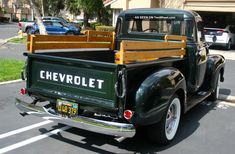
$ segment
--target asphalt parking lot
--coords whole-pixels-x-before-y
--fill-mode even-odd
[[[37,153],[80,153],[84,154],[89,153],[143,153],[180,154],[184,153],[197,154],[233,154],[235,145],[234,139],[235,137],[235,105],[224,102],[204,102],[198,105],[183,117],[181,123],[176,139],[169,146],[161,146],[150,143],[145,136],[144,130],[138,135],[133,138],[127,139],[121,142],[117,142],[112,136],[103,135],[89,132],[79,129],[61,125],[48,120],[30,116],[22,117],[14,105],[14,101],[15,97],[21,97],[19,93],[19,89],[24,86],[24,82],[10,84],[0,85],[0,134],[0,153],[7,153],[14,154],[22,153],[26,154]]]

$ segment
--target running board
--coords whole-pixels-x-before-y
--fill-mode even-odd
[[[201,91],[197,93],[197,94],[187,98],[188,105],[187,110],[187,111],[194,107],[196,105],[206,99],[207,97],[211,95],[211,92],[207,92]]]

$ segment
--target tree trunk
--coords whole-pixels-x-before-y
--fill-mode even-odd
[[[84,12],[84,26],[85,28],[89,27],[89,22],[88,21],[89,17],[88,13]]]
[[[47,35],[47,32],[42,20],[41,16],[39,12],[39,9],[36,7],[35,2],[34,0],[28,0],[30,5],[33,10],[35,14],[36,21],[39,28],[39,31],[41,35]]]
[[[101,23],[102,21],[101,17],[102,15],[102,10],[98,10],[97,13],[97,22]]]

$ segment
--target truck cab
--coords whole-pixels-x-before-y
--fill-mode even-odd
[[[152,141],[162,144],[166,144],[170,142],[174,139],[177,132],[181,117],[193,107],[202,101],[206,99],[214,101],[218,98],[219,85],[224,79],[225,60],[223,56],[219,55],[211,55],[204,40],[202,23],[202,19],[197,13],[183,10],[171,9],[133,9],[122,12],[118,17],[115,33],[88,31],[84,36],[48,36],[32,35],[28,37],[29,44],[28,45],[29,53],[24,53],[27,58],[27,63],[26,70],[22,73],[27,80],[26,88],[21,89],[27,98],[29,96],[34,98],[32,104],[21,99],[16,99],[16,106],[22,111],[21,115],[34,115],[42,117],[46,116],[55,121],[90,131],[104,134],[127,138],[135,135],[137,129],[141,127],[146,127],[146,133]],[[80,48],[78,51],[64,51],[52,52],[48,50],[53,49],[68,49]],[[40,102],[49,102],[46,106],[40,108]],[[45,52],[34,52],[37,50],[47,50]],[[82,50],[81,48],[90,48],[87,50]],[[109,48],[104,50],[96,48]]]

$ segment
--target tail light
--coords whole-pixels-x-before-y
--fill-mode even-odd
[[[218,32],[216,33],[220,34],[224,32],[223,30],[216,31]]]
[[[22,25],[19,21],[18,25],[21,29],[22,27]]]
[[[134,113],[130,110],[125,110],[124,113],[124,118],[128,120],[132,118],[133,114]]]
[[[25,88],[21,88],[21,94],[24,95],[26,94],[26,92]]]

